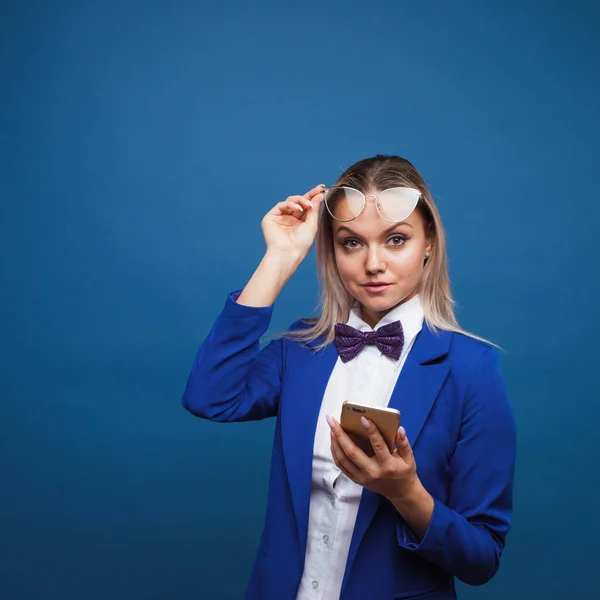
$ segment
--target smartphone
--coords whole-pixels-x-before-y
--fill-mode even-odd
[[[356,445],[369,456],[374,456],[374,451],[368,437],[368,433],[361,421],[361,417],[363,416],[376,425],[391,452],[393,451],[396,436],[400,421],[401,413],[396,409],[376,407],[369,405],[356,403],[345,401],[342,406],[340,425]]]

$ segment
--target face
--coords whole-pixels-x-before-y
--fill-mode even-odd
[[[337,267],[344,285],[350,294],[361,304],[363,320],[373,328],[385,314],[401,303],[407,301],[416,295],[418,286],[422,277],[426,252],[431,252],[433,240],[426,238],[425,223],[419,211],[415,209],[405,221],[395,224],[389,223],[381,218],[376,209],[375,197],[367,197],[364,210],[356,219],[345,223],[333,219],[333,238]],[[367,287],[371,283],[386,283],[380,287]],[[370,194],[378,194],[371,190]]]

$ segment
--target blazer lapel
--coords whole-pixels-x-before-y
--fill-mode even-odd
[[[289,402],[284,402],[281,409],[281,421],[283,450],[296,520],[299,540],[303,556],[306,550],[312,470],[314,439],[318,417],[322,401],[330,376],[338,357],[334,343],[330,345],[319,352],[311,352],[294,345],[294,356],[288,356],[288,368],[293,369],[293,364],[303,364],[296,377],[290,377],[287,382],[291,387]],[[314,346],[318,341],[308,345]]]
[[[432,408],[449,371],[449,363],[446,359],[452,335],[449,331],[440,331],[434,335],[425,323],[418,335],[403,367],[393,392],[388,406],[401,411],[401,424],[405,429],[412,447],[415,447],[424,424]],[[381,495],[364,488],[349,551],[344,580],[345,583],[360,543],[383,499]]]

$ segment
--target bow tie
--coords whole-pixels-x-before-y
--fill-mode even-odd
[[[357,356],[359,352],[363,349],[365,345],[374,344],[384,354],[394,359],[398,360],[401,354],[404,343],[404,335],[402,326],[399,320],[383,326],[376,331],[363,332],[345,324],[335,324],[335,343],[341,360],[345,363]]]

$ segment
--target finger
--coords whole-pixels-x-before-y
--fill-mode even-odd
[[[355,478],[356,477],[342,466],[337,467],[339,468],[340,472],[344,474],[347,478],[354,482],[354,483],[361,484],[359,480]]]
[[[396,453],[407,462],[413,461],[413,454],[405,429],[401,426],[398,430],[396,438]]]
[[[335,463],[342,472],[351,479],[356,482],[360,476],[361,472],[360,471],[345,454],[341,448],[336,438],[335,438],[331,432],[331,451]]]
[[[294,196],[289,199],[294,201],[300,205],[307,210],[313,209],[318,206],[318,202],[313,199],[309,199],[304,196]]]
[[[284,204],[291,206],[296,210],[302,211],[302,214],[307,214],[311,210],[318,206],[318,204],[309,199],[308,200],[305,196],[295,195],[287,198]]]
[[[309,191],[304,194],[304,198],[311,199],[320,193],[326,188],[325,184],[318,184],[320,185],[316,186]]]
[[[379,462],[383,462],[389,460],[391,453],[383,437],[374,423],[368,420],[364,417],[361,417],[361,421],[366,430],[372,447],[375,453],[375,457]]]
[[[337,441],[341,449],[348,458],[362,471],[366,471],[370,464],[371,459],[359,448],[356,446],[344,431],[336,420],[328,416],[327,419],[333,435]]]
[[[283,215],[289,215],[294,214],[299,217],[304,214],[305,210],[298,202],[288,199],[288,200],[277,203],[271,212],[276,216]]]
[[[319,193],[318,195],[313,197],[311,201],[313,205],[313,207],[307,211],[306,218],[306,222],[316,231],[318,227],[319,207],[324,197],[324,193]]]
[[[323,194],[319,194],[310,200],[303,196],[293,196],[288,199],[297,203],[303,207],[304,211],[300,218],[306,222],[310,228],[316,232],[318,225],[318,221],[320,198]]]
[[[313,201],[318,201],[319,204],[324,201],[324,200],[326,196],[325,190],[322,191],[322,192],[317,195],[318,196],[313,197]]]

